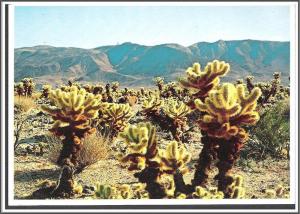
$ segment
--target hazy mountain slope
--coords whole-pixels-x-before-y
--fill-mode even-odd
[[[130,43],[124,43],[119,45],[98,47],[94,49],[68,48],[64,47],[41,46],[29,47],[15,49],[15,82],[25,77],[31,76],[44,83],[49,81],[64,82],[70,79],[76,79],[80,81],[98,81],[102,82],[113,81],[119,81],[124,85],[147,85],[151,84],[151,79],[155,76],[162,76],[169,80],[173,80],[183,74],[184,70],[195,62],[200,62],[203,68],[207,62],[216,59],[227,61],[231,64],[231,71],[225,79],[232,80],[238,78],[242,78],[249,74],[256,76],[257,79],[264,80],[271,78],[273,71],[282,71],[284,81],[286,82],[289,75],[289,62],[290,58],[289,49],[289,42],[278,42],[247,40],[239,41],[219,41],[212,43],[202,42],[186,47],[176,44],[165,44],[154,46],[146,46]]]

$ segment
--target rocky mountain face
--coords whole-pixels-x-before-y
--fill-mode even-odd
[[[19,48],[15,49],[15,82],[25,77],[32,77],[40,84],[48,83],[57,84],[66,83],[68,79],[86,82],[99,82],[118,81],[124,86],[148,86],[153,84],[152,79],[157,76],[163,77],[168,81],[174,80],[183,75],[185,70],[195,62],[200,62],[203,68],[208,61],[216,59],[225,61],[231,64],[231,71],[224,79],[230,81],[242,78],[248,75],[254,75],[255,79],[261,81],[270,79],[275,71],[281,72],[284,84],[288,84],[288,80],[290,65],[290,42],[259,41],[255,40],[225,41],[221,40],[213,43],[202,42],[186,47],[176,44],[165,44],[153,46],[146,46],[130,43],[124,43],[119,45],[107,46],[103,46],[92,49],[86,49],[66,47],[39,46]]]

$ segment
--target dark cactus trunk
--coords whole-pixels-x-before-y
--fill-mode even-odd
[[[162,185],[157,182],[157,179],[159,175],[159,169],[157,168],[146,168],[140,172],[134,174],[135,177],[138,178],[139,182],[144,183],[146,183],[146,188],[145,188],[149,194],[149,198],[152,199],[160,199],[165,197],[166,195],[166,194]]]
[[[239,157],[240,149],[243,143],[238,139],[238,138],[234,137],[229,140],[224,140],[220,141],[219,145],[218,156],[219,162],[217,163],[217,167],[219,171],[218,175],[214,178],[219,181],[218,182],[218,190],[223,192],[225,197],[225,198],[229,198],[232,194],[232,190],[228,187],[232,184],[233,180],[232,176],[231,175],[231,171],[234,165],[234,164],[238,158]]]
[[[63,141],[63,147],[57,162],[62,168],[62,169],[58,183],[58,184],[53,193],[54,196],[61,196],[63,197],[73,195],[74,182],[73,177],[74,174],[78,165],[78,156],[80,151],[82,147],[82,145],[78,137],[71,136],[67,136]]]
[[[201,141],[203,145],[203,147],[200,153],[199,158],[196,165],[196,170],[194,175],[194,179],[192,181],[192,185],[193,187],[200,186],[205,186],[207,183],[207,179],[208,179],[212,163],[212,162],[216,157],[216,139],[209,137],[205,134],[201,139]]]

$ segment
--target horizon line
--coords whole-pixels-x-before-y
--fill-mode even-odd
[[[102,47],[113,46],[123,45],[126,44],[130,44],[148,47],[152,47],[164,45],[178,45],[187,48],[200,43],[205,43],[212,44],[220,42],[222,42],[243,41],[252,41],[269,42],[273,42],[290,43],[290,41],[269,40],[251,39],[240,39],[226,40],[220,39],[213,42],[202,41],[198,42],[192,44],[187,46],[179,44],[180,43],[162,43],[154,45],[146,45],[133,42],[125,42],[114,44],[110,44],[97,46],[92,48],[88,48],[71,46],[59,46],[44,44],[40,45],[26,46],[18,47],[14,47],[14,49],[30,48],[37,47],[47,47],[62,48],[70,48],[89,49],[94,49]]]

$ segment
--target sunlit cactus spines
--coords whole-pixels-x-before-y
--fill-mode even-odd
[[[157,142],[156,131],[154,127],[149,123],[140,123],[135,126],[133,125],[126,127],[124,131],[119,134],[119,138],[123,139],[127,145],[128,149],[127,154],[121,157],[122,162],[130,162],[129,170],[135,170],[139,171],[135,173],[134,176],[139,179],[139,182],[147,184],[145,189],[148,191],[150,198],[162,198],[166,196],[165,192],[162,185],[157,181],[161,173],[160,168],[160,163],[157,156],[158,156]]]
[[[191,111],[191,110],[184,102],[176,100],[177,99],[168,99],[163,106],[163,110],[166,115],[170,118],[173,124],[173,128],[172,126],[174,138],[174,139],[178,141],[180,140],[182,136],[181,136],[183,132],[186,125],[187,119],[187,117],[186,117]]]
[[[101,111],[101,117],[100,119],[103,126],[108,126],[111,130],[111,136],[115,136],[126,127],[130,118],[134,115],[133,113],[133,109],[127,104],[106,103],[103,103]]]
[[[217,191],[217,189],[211,188],[212,189],[207,189],[203,187],[199,186],[198,186],[195,188],[195,192],[192,194],[193,198],[206,199],[223,199],[224,197],[224,193],[221,191]]]
[[[152,96],[148,96],[142,103],[142,112],[147,115],[148,114],[158,114],[158,113],[163,105],[164,103],[164,101],[157,96],[153,95]]]
[[[254,88],[250,94],[246,95],[244,86],[241,85],[235,86],[229,83],[225,83],[219,90],[213,90],[206,99],[204,103],[199,99],[195,100],[196,108],[203,112],[206,112],[202,119],[199,120],[199,125],[202,130],[207,131],[207,134],[212,137],[228,139],[239,134],[241,125],[254,125],[259,119],[259,113],[255,110],[257,105],[257,101],[261,94],[261,90],[258,88]]]
[[[161,170],[166,173],[169,174],[174,174],[178,171],[183,174],[186,174],[188,171],[188,167],[187,169],[186,164],[190,162],[191,158],[191,156],[184,146],[181,143],[181,145],[176,141],[171,141],[167,146],[165,150],[159,150],[159,156],[162,164],[161,166]]]
[[[201,67],[199,63],[194,63],[193,67],[189,67],[186,71],[186,73],[187,77],[185,78],[180,79],[179,81],[183,87],[187,88],[194,91],[193,95],[195,98],[199,98],[201,99],[205,98],[208,94],[210,90],[211,90],[218,85],[220,81],[220,77],[224,76],[228,73],[230,69],[230,65],[229,64],[222,61],[215,60],[213,61],[208,63],[204,69],[205,70],[201,70]]]
[[[158,151],[156,147],[157,145],[156,132],[154,127],[149,123],[140,123],[136,126],[132,125],[125,128],[123,132],[119,133],[119,138],[123,139],[126,144],[128,148],[128,155],[123,157],[123,161],[129,161],[132,163],[128,170],[142,170],[149,166],[158,166],[157,160],[155,160]]]
[[[219,190],[224,192],[226,198],[231,196],[228,192],[228,186],[233,182],[231,177],[229,175],[234,163],[238,157],[241,148],[248,138],[248,133],[242,127],[246,125],[255,125],[259,119],[259,115],[256,109],[258,99],[261,95],[261,90],[257,87],[252,89],[251,93],[247,94],[244,85],[239,85],[235,86],[229,83],[225,83],[216,90],[212,90],[203,103],[200,99],[195,100],[195,104],[197,109],[204,113],[199,120],[198,123],[204,135],[202,138],[204,145],[204,147],[200,154],[193,184],[196,185],[203,185],[208,177],[208,170],[213,159],[219,158],[217,165],[220,173],[215,177],[219,181],[218,186]]]

